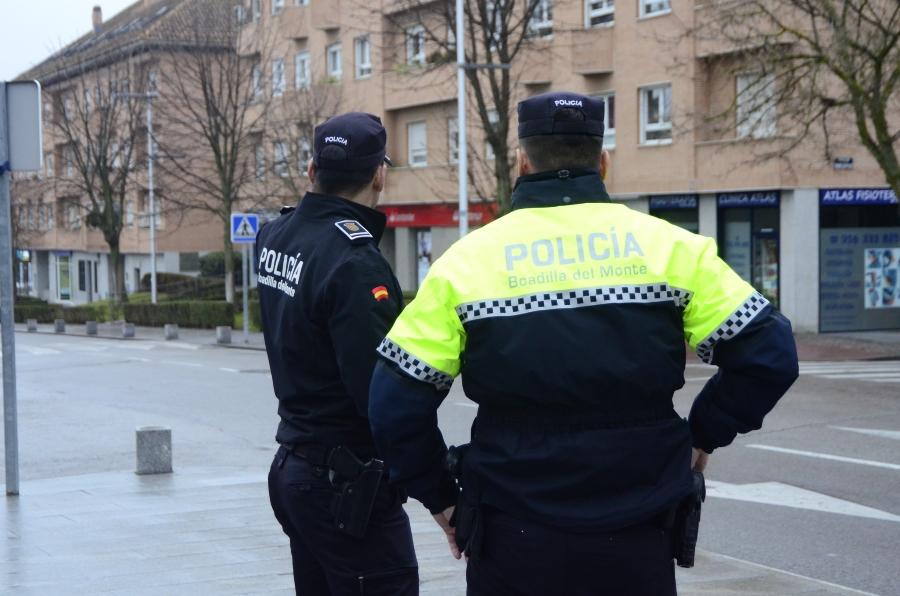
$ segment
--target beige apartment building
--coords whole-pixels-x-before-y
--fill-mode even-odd
[[[895,300],[900,239],[897,199],[885,186],[883,173],[861,145],[853,141],[831,146],[838,157],[830,162],[813,142],[804,144],[783,160],[752,161],[753,149],[791,134],[777,129],[773,116],[778,106],[764,99],[742,106],[738,89],[748,84],[739,74],[724,81],[716,64],[731,59],[729,49],[708,44],[671,44],[696,19],[703,18],[702,2],[678,0],[541,0],[531,23],[531,41],[511,66],[517,99],[559,89],[605,98],[607,111],[605,145],[612,155],[612,172],[607,182],[612,199],[718,240],[721,257],[789,316],[796,330],[806,332],[900,328],[900,299]],[[387,213],[389,229],[381,245],[405,289],[415,289],[430,266],[457,238],[456,119],[456,58],[440,52],[441,25],[411,9],[409,0],[251,0],[245,6],[248,32],[269,31],[274,38],[267,52],[243,48],[249,59],[256,60],[261,94],[314,93],[316,81],[340,89],[340,109],[364,110],[381,116],[387,129],[389,154],[395,163],[379,208]],[[715,110],[736,100],[744,119],[728,133],[683,125],[687,115]],[[483,143],[469,97],[470,160],[490,164],[491,150]],[[488,205],[474,200],[470,207],[470,225],[474,228],[493,219]],[[272,147],[260,146],[259,152],[277,160],[286,153],[283,137]],[[303,165],[308,157],[308,136],[296,140]]]
[[[96,147],[105,141],[108,147],[99,149],[118,169],[126,165],[133,169],[121,211],[122,228],[120,249],[124,260],[124,289],[128,294],[139,290],[142,277],[151,271],[149,194],[146,104],[143,100],[119,98],[117,107],[111,107],[114,94],[158,94],[153,104],[158,119],[160,106],[172,98],[174,91],[166,88],[164,72],[173,56],[160,51],[168,41],[161,32],[192,0],[140,0],[105,22],[98,7],[91,15],[85,14],[85,23],[94,22],[92,30],[19,77],[38,80],[42,86],[44,166],[41,171],[16,175],[11,189],[17,240],[18,269],[17,292],[70,306],[110,298],[115,292],[111,251],[101,231],[89,221],[87,198],[77,182],[79,171],[72,145],[73,133],[63,133],[68,123],[79,127],[75,142],[84,143],[89,129]],[[199,258],[206,253],[223,250],[223,223],[208,214],[174,207],[177,193],[188,193],[157,167],[154,179],[157,272],[199,274]],[[101,133],[105,110],[120,109],[128,101],[135,112],[134,134]],[[155,120],[154,147],[167,144],[173,128]],[[77,122],[81,118],[89,119],[90,125]],[[109,137],[99,142],[101,134]]]

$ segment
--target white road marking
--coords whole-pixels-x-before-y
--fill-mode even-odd
[[[739,485],[706,480],[707,496],[711,497],[743,501],[838,514],[897,522],[900,522],[900,516],[819,493],[779,482],[768,482]]]
[[[266,475],[253,475],[251,476],[242,476],[221,478],[206,480],[202,480],[198,483],[208,486],[228,486],[250,484],[264,484],[268,482]]]
[[[202,346],[199,344],[193,344],[177,342],[169,342],[163,343],[155,342],[151,345],[158,348],[172,348],[196,351]]]
[[[832,379],[848,379],[875,380],[900,378],[900,373],[890,372],[867,372],[865,373],[830,374],[826,374],[818,375],[823,378]]]
[[[455,402],[455,405],[465,407],[477,408],[480,406],[477,404],[473,403],[469,403]]]
[[[830,426],[829,428],[837,429],[852,432],[868,435],[897,440],[900,440],[900,431],[896,431],[873,429],[868,429],[848,427]]]
[[[169,361],[161,361],[161,363],[176,365],[182,366],[197,367],[202,367],[203,365],[202,364],[185,362]]]
[[[772,451],[782,453],[829,460],[847,463],[851,463],[895,470],[900,470],[900,465],[896,464],[853,458],[821,453],[783,448],[755,444],[751,444],[746,447],[757,449]]]
[[[152,362],[152,360],[144,358],[132,357],[127,357],[126,360],[131,361],[135,361],[147,363]]]
[[[47,348],[43,348],[34,346],[17,346],[17,348],[32,355],[50,355],[61,354],[61,352],[57,350]]]
[[[219,370],[232,373],[236,373],[240,372],[239,369],[235,369],[231,368],[220,367]]]
[[[900,361],[843,361],[839,362],[810,362],[800,363],[799,368],[801,375],[810,375],[832,380],[858,380],[870,382],[891,383],[900,382]]]

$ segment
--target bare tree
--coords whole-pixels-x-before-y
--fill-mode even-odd
[[[834,147],[847,139],[862,143],[884,172],[888,184],[900,196],[900,51],[900,4],[895,0],[749,0],[706,4],[696,12],[695,25],[688,27],[675,43],[698,47],[700,76],[708,81],[737,81],[736,89],[729,94],[719,89],[708,89],[710,95],[720,100],[712,100],[696,121],[713,138],[728,135],[760,139],[754,157],[761,159],[783,158],[806,142],[824,150],[824,156],[831,162]]]
[[[466,70],[467,88],[477,123],[484,132],[484,140],[491,150],[488,160],[480,163],[477,156],[470,171],[470,180],[479,198],[495,202],[497,214],[509,212],[515,166],[515,156],[511,149],[510,129],[517,103],[521,98],[522,86],[518,84],[529,53],[549,51],[540,38],[550,33],[534,27],[534,22],[546,18],[535,19],[537,11],[552,11],[552,4],[536,0],[464,0],[465,26],[465,62],[473,67]],[[396,31],[394,50],[403,56],[405,66],[409,45],[418,41],[410,38],[411,27],[417,27],[418,34],[438,49],[426,58],[425,69],[456,62],[456,25],[455,2],[451,0],[397,0],[384,14]],[[455,77],[455,68],[447,67],[447,75]]]
[[[90,228],[100,230],[110,250],[110,257],[113,267],[113,292],[118,302],[127,301],[124,274],[124,258],[120,251],[126,196],[136,188],[135,173],[138,168],[136,152],[140,137],[147,135],[143,124],[144,106],[138,102],[119,99],[116,94],[130,92],[130,59],[123,55],[120,60],[105,68],[88,71],[77,64],[70,67],[78,74],[71,78],[68,87],[55,96],[53,127],[62,144],[58,174],[54,179],[57,195],[69,199],[64,201],[67,213],[59,215],[69,227],[80,226],[83,222]]]
[[[243,11],[231,3],[218,0],[196,0],[185,5],[167,20],[160,34],[166,41],[158,57],[166,66],[159,68],[159,112],[166,134],[160,136],[161,168],[168,174],[174,185],[169,200],[188,210],[206,212],[220,219],[223,232],[226,300],[234,300],[234,271],[230,219],[238,204],[245,210],[266,201],[265,194],[256,182],[263,178],[259,152],[266,108],[263,91],[264,79],[258,62],[239,53],[239,48],[249,48],[251,55],[266,55],[265,36],[261,33],[245,33]]]

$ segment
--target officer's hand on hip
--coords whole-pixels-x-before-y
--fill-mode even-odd
[[[696,471],[703,472],[708,464],[709,454],[697,448],[693,448],[692,451],[691,468]]]
[[[461,554],[455,540],[455,528],[451,527],[449,522],[456,507],[452,506],[440,513],[433,515],[434,519],[441,527],[444,531],[446,535],[452,555],[457,559],[461,559]]]

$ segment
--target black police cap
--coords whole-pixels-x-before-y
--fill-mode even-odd
[[[519,138],[542,135],[561,134],[585,134],[602,137],[604,133],[604,101],[575,93],[563,92],[550,92],[527,99],[518,104],[518,115],[519,119],[518,134]],[[567,108],[582,111],[586,118],[584,122],[555,122],[554,116],[558,110]]]
[[[386,157],[386,132],[379,117],[367,113],[357,112],[350,112],[332,118],[316,127],[314,137],[314,164],[321,169],[345,171],[362,170],[374,167],[384,162],[393,165],[390,159]],[[347,160],[332,160],[321,157],[322,150],[329,145],[337,145],[347,152]]]

